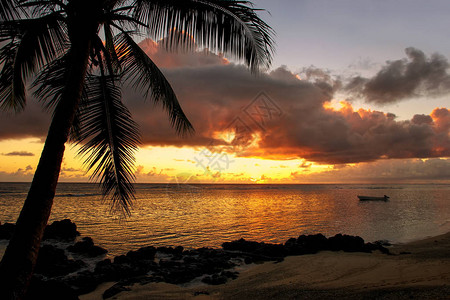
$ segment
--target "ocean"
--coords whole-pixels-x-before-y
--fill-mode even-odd
[[[91,236],[96,244],[108,249],[111,256],[119,255],[144,246],[182,246],[186,248],[219,247],[223,242],[244,238],[248,240],[283,243],[290,238],[305,234],[321,233],[327,236],[343,233],[362,236],[366,241],[387,240],[394,243],[401,243],[450,232],[450,185],[443,184],[429,185],[382,185],[360,184],[288,185],[184,184],[136,184],[136,197],[131,216],[125,219],[111,213],[109,204],[103,201],[96,184],[82,183],[59,183],[50,221],[68,218],[75,222],[82,236]],[[0,222],[16,222],[30,183],[0,183]],[[359,201],[356,195],[390,196],[390,201]],[[2,241],[3,246],[8,242]]]

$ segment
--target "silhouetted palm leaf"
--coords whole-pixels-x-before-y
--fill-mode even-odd
[[[91,75],[87,77],[86,98],[83,102],[80,113],[80,135],[77,143],[84,143],[81,147],[79,152],[85,159],[85,164],[88,170],[94,170],[90,178],[99,179],[105,196],[110,195],[112,200],[112,208],[122,211],[129,215],[129,208],[134,197],[134,189],[132,183],[134,179],[134,153],[137,149],[139,143],[138,126],[132,119],[130,113],[121,101],[121,90],[115,83],[116,77],[108,75]]]
[[[12,41],[0,50],[0,64],[4,63],[0,74],[0,86],[1,96],[0,101],[2,109],[12,109],[19,111],[23,109],[26,101],[25,88],[26,79],[51,62],[57,57],[62,54],[67,46],[67,38],[63,26],[59,23],[59,14],[52,14],[40,18],[27,20],[11,21],[2,22],[0,28],[0,40],[4,40],[8,39]]]
[[[168,112],[171,123],[179,133],[184,134],[194,131],[189,121],[182,110],[177,98],[171,86],[163,74],[159,69],[143,50],[137,45],[129,34],[123,32],[117,36],[117,51],[123,71],[126,80],[130,80],[135,88],[141,91],[147,99],[148,95],[156,104],[161,102],[166,111]]]
[[[18,16],[22,11],[18,6],[18,1],[16,0],[1,0],[0,3],[0,21],[9,20],[10,20]]]
[[[47,109],[54,109],[59,101],[67,79],[67,57],[66,55],[55,60],[44,68],[33,82],[32,87],[36,89],[32,94],[38,99],[44,103]]]
[[[190,43],[189,39],[195,39],[196,44],[216,51],[225,52],[239,59],[243,59],[252,71],[257,71],[259,67],[268,67],[271,62],[273,51],[273,30],[262,20],[258,16],[251,2],[247,1],[213,0],[209,1],[191,0],[134,0],[134,15],[142,22],[148,24],[148,31],[151,37],[159,39],[169,35],[174,29],[184,34],[176,34],[167,39],[167,45],[171,50],[180,46],[189,48]]]

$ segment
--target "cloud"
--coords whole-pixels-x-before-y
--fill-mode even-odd
[[[342,168],[332,169],[324,172],[312,174],[303,173],[302,171],[296,171],[291,173],[291,179],[295,181],[304,182],[331,183],[340,182],[344,177],[346,182],[389,183],[393,182],[424,183],[428,182],[437,183],[446,183],[450,182],[450,159],[444,159],[437,158],[428,160],[414,159],[388,160],[382,160],[371,163],[363,163],[352,166],[348,165]]]
[[[35,154],[30,152],[24,151],[15,151],[7,153],[2,153],[3,156],[34,156]]]
[[[410,47],[405,50],[408,59],[389,61],[382,68],[373,78],[355,77],[345,86],[345,90],[357,97],[361,97],[370,102],[381,104],[393,103],[405,99],[413,97],[424,96],[430,97],[441,96],[450,92],[450,74],[447,72],[450,66],[448,60],[443,56],[439,54],[434,54],[429,58],[420,50]]]
[[[33,137],[44,139],[47,133],[50,122],[51,114],[45,112],[41,106],[32,96],[27,99],[27,105],[24,111],[16,114],[14,113],[0,112],[0,140],[13,139],[19,139]]]
[[[341,109],[332,109],[327,106],[336,91],[341,89],[341,82],[325,71],[312,67],[302,70],[303,80],[284,66],[269,73],[262,73],[256,76],[250,73],[246,67],[229,62],[223,57],[204,50],[192,53],[168,53],[158,44],[150,40],[144,40],[140,45],[162,69],[175,91],[186,114],[196,129],[194,136],[180,138],[170,124],[166,114],[160,106],[147,103],[140,93],[128,88],[124,89],[124,101],[140,127],[144,146],[185,146],[222,151],[244,157],[260,157],[268,159],[300,159],[325,164],[342,164],[374,161],[391,158],[429,158],[450,156],[450,138],[448,134],[450,123],[450,111],[446,108],[437,108],[429,115],[416,115],[410,120],[398,121],[393,114],[362,109],[354,110],[350,103],[343,102]],[[410,48],[407,52],[409,59],[390,62],[372,79],[362,79],[357,91],[368,97],[379,95],[375,91],[382,87],[383,78],[393,77],[398,85],[387,86],[385,99],[399,98],[418,93],[435,94],[446,91],[449,79],[447,73],[448,63],[444,57],[437,55],[427,58],[418,50]],[[44,115],[38,104],[31,104],[17,119],[0,120],[0,139],[33,136],[44,137],[47,131],[49,115]],[[160,181],[164,178],[164,173],[153,171],[136,175]],[[411,79],[411,83],[407,85],[407,79]]]
[[[209,51],[208,49],[198,50],[194,44],[192,51],[169,52],[165,50],[164,44],[164,40],[157,42],[150,39],[145,39],[138,44],[151,58],[158,67],[166,69],[169,68],[190,67],[207,66],[228,64],[228,60],[224,58],[222,54],[218,55]]]
[[[33,176],[33,168],[29,165],[28,164],[25,168],[21,168],[17,169],[15,172],[10,172],[0,171],[0,181],[7,182],[26,182],[31,181],[31,180]]]
[[[153,167],[149,172],[145,172],[144,170],[144,166],[140,165],[138,165],[135,172],[136,180],[139,182],[160,183],[169,182],[173,180],[173,176],[166,174],[165,171],[171,171],[174,169],[161,169],[158,171],[156,167]]]
[[[385,158],[415,158],[444,157],[450,155],[450,144],[446,129],[449,125],[447,108],[436,109],[431,115],[418,115],[407,121],[397,121],[395,115],[378,111],[362,110],[355,111],[349,103],[344,103],[342,109],[337,110],[329,109],[325,106],[332,98],[340,83],[327,72],[311,67],[303,70],[302,74],[305,80],[301,80],[284,66],[271,72],[252,76],[245,67],[231,63],[223,64],[218,59],[216,64],[199,65],[195,68],[183,65],[164,69],[165,74],[173,85],[184,110],[196,129],[196,135],[183,139],[178,137],[167,121],[167,116],[161,111],[153,111],[150,118],[148,111],[149,106],[140,99],[140,95],[132,94],[127,95],[133,115],[141,126],[144,145],[193,146],[199,149],[213,147],[217,151],[224,151],[246,157],[258,157],[280,159],[296,159],[301,158],[324,164],[341,164],[373,161]],[[255,102],[262,91],[269,98],[273,108],[278,107],[281,112],[279,116],[268,117],[269,110],[265,110],[261,102]],[[239,135],[235,132],[232,141],[226,138],[227,131],[236,131],[236,124],[240,124]],[[260,115],[265,114],[263,127],[254,116],[258,110]]]

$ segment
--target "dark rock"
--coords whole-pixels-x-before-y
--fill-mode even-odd
[[[333,237],[330,237],[328,240],[330,246],[330,250],[334,251],[338,251],[342,250],[348,252],[364,252],[364,241],[361,237],[357,236],[353,236],[338,234]]]
[[[287,253],[284,245],[278,244],[273,244],[261,242],[261,243],[250,241],[246,241],[244,238],[239,240],[230,242],[226,242],[222,244],[223,249],[227,251],[238,251],[246,253],[249,253],[257,255],[259,259],[266,260],[276,258],[284,257]]]
[[[165,282],[173,284],[179,284],[186,283],[191,281],[202,274],[197,272],[193,269],[186,266],[182,266],[184,267],[177,268],[163,269],[158,275],[162,276]]]
[[[159,252],[165,254],[177,255],[181,255],[183,253],[183,249],[185,249],[181,246],[178,246],[174,248],[172,247],[159,247],[156,249],[158,253]]]
[[[250,264],[254,262],[252,258],[247,256],[246,258],[245,256],[244,263],[246,264]]]
[[[93,239],[89,237],[85,237],[81,240],[83,241],[78,242],[74,245],[67,248],[67,250],[73,253],[77,253],[91,257],[94,257],[102,255],[108,252],[107,250],[101,247],[94,245]]]
[[[329,241],[324,235],[320,234],[314,235],[302,235],[295,239],[291,238],[285,243],[285,247],[288,255],[295,255],[312,254],[316,253],[320,251],[327,250],[329,249]]]
[[[367,252],[370,253],[377,250],[385,254],[390,254],[390,252],[388,249],[381,245],[376,243],[366,243],[363,248],[363,252]]]
[[[228,278],[233,279],[233,280],[238,278],[238,274],[240,273],[233,271],[222,271],[220,275],[223,276],[227,277]]]
[[[374,244],[386,247],[387,246],[392,246],[392,244],[387,240],[377,240],[379,241],[375,241]]]
[[[223,249],[229,251],[236,251],[252,253],[257,251],[256,250],[260,248],[260,243],[251,241],[246,241],[246,240],[242,238],[238,240],[230,242],[226,242],[222,244]]]
[[[85,266],[84,262],[80,260],[76,260],[68,259],[63,250],[50,245],[45,245],[40,248],[35,270],[35,273],[44,275],[50,277],[66,275],[70,273],[74,272]]]
[[[131,251],[126,255],[116,256],[113,263],[108,259],[98,262],[95,269],[95,273],[101,275],[106,281],[115,281],[138,276],[145,275],[150,271],[157,271],[159,268],[157,264],[153,261],[155,251],[153,247],[145,247],[147,248],[142,248],[137,251]]]
[[[105,267],[106,266],[110,266],[112,263],[110,259],[105,259],[101,261],[96,264],[96,269],[99,268]]]
[[[139,277],[135,277],[121,280],[110,288],[111,289],[106,290],[103,295],[103,299],[107,299],[112,297],[116,295],[121,292],[131,290],[127,287],[135,284],[139,284],[143,285],[154,282],[161,282],[162,280],[161,278],[153,276],[137,276]]]
[[[149,272],[150,268],[146,265],[126,264],[119,264],[113,263],[109,265],[97,266],[95,272],[100,275],[106,281],[116,281],[124,279],[138,276],[145,275]]]
[[[45,299],[50,300],[59,300],[63,299],[68,300],[75,300],[79,299],[75,291],[66,284],[62,282],[54,280],[45,281],[34,276],[33,276],[31,281],[26,295],[25,300]]]
[[[229,279],[225,276],[217,274],[213,274],[212,276],[207,276],[202,279],[202,283],[203,282],[210,285],[216,285],[225,284],[228,280]]]
[[[141,248],[136,251],[129,251],[126,256],[132,260],[148,260],[153,261],[155,257],[156,251],[157,251],[155,247],[151,246],[147,247],[145,247]]]
[[[132,259],[124,255],[119,255],[121,256],[116,256],[114,259],[114,264],[127,264],[131,263]]]
[[[86,294],[91,292],[95,290],[100,283],[106,282],[105,278],[93,272],[88,271],[84,271],[72,276],[64,279],[64,283],[71,287],[75,292],[78,295]],[[65,298],[60,298],[63,299]]]
[[[161,259],[159,262],[160,267],[165,268],[170,268],[179,267],[183,265],[182,262],[179,262],[171,260],[167,260]]]
[[[105,291],[102,296],[103,299],[107,299],[112,297],[116,295],[121,292],[126,291],[130,291],[131,289],[122,285],[121,283],[117,283],[110,288]]]
[[[4,239],[8,240],[11,239],[12,235],[14,234],[15,228],[15,224],[11,223],[5,223],[2,225],[0,225],[0,240]]]
[[[77,231],[77,227],[76,224],[71,221],[70,219],[65,219],[61,221],[56,221],[46,227],[43,238],[44,240],[49,239],[67,240],[71,241],[75,239],[76,237],[80,235],[81,234]]]

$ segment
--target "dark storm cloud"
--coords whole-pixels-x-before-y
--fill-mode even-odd
[[[420,50],[413,48],[406,48],[407,59],[392,61],[387,62],[385,66],[372,78],[355,77],[345,86],[345,90],[353,94],[358,97],[363,97],[369,102],[384,104],[396,102],[408,98],[422,96],[440,96],[450,92],[450,74],[447,72],[450,66],[448,60],[443,56],[439,54],[434,54],[429,58]]]
[[[7,112],[0,112],[0,140],[10,139],[31,138],[29,137],[41,138],[41,139],[45,138],[50,122],[51,114],[44,112],[40,104],[34,99],[30,97],[27,102],[27,105],[24,111],[16,114]]]
[[[30,152],[24,151],[15,151],[7,153],[2,153],[3,156],[34,156],[35,154]]]

